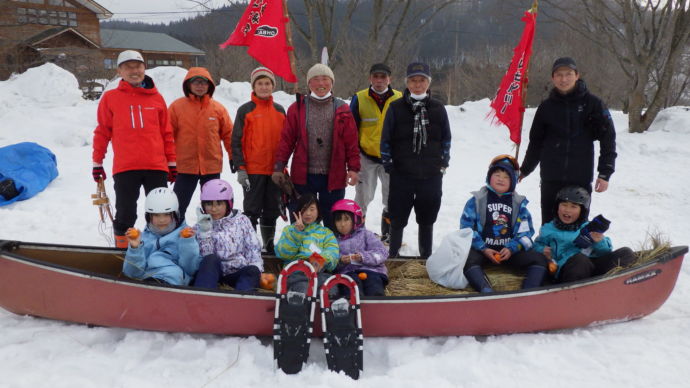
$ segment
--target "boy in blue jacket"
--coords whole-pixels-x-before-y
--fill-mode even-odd
[[[557,282],[569,282],[584,279],[592,276],[604,274],[618,265],[627,266],[635,260],[634,252],[629,248],[625,247],[612,251],[612,244],[610,239],[603,234],[608,228],[608,220],[599,215],[590,222],[587,221],[591,199],[589,193],[585,188],[577,186],[569,186],[562,189],[557,193],[556,200],[555,216],[553,220],[541,227],[539,235],[535,241],[535,250],[541,252],[549,259],[557,264],[555,275]]]
[[[184,222],[180,222],[178,199],[174,192],[166,187],[159,187],[151,191],[146,197],[145,205],[147,226],[143,233],[133,228],[127,230],[128,247],[123,268],[123,273],[130,278],[173,285],[188,285],[193,276],[197,272],[201,260],[199,246],[193,232]]]
[[[522,286],[528,288],[540,286],[546,274],[548,261],[542,254],[531,250],[533,245],[532,238],[534,231],[530,214],[527,208],[527,199],[514,191],[517,180],[518,165],[516,160],[508,155],[500,155],[491,161],[487,175],[486,186],[475,192],[466,204],[460,222],[460,228],[469,228],[473,230],[473,242],[464,269],[464,273],[471,286],[481,293],[494,292],[482,268],[485,265],[499,265],[503,263],[515,267],[526,268],[527,274]]]

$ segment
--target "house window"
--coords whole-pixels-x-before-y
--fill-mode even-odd
[[[115,67],[115,62],[113,59],[109,59],[107,58],[105,59],[104,60],[104,67],[107,69],[114,69]]]
[[[71,26],[76,27],[78,24],[76,12],[64,12],[50,11],[41,9],[25,8],[17,8],[17,23],[34,23],[49,25]]]
[[[182,67],[183,66],[183,62],[184,61],[178,60],[176,61],[175,62],[176,66]]]
[[[25,8],[17,8],[17,14],[21,15],[25,15],[27,13],[27,9]]]
[[[39,24],[48,24],[48,18],[47,18],[42,17],[38,19]]]
[[[155,65],[155,61],[151,59],[148,59],[147,62],[148,65],[151,66]]]

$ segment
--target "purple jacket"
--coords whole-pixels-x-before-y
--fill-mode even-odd
[[[200,251],[202,257],[211,254],[216,254],[221,261],[223,275],[231,274],[246,266],[253,265],[263,272],[263,261],[261,255],[261,245],[248,217],[240,213],[236,210],[232,210],[229,215],[221,219],[212,221],[212,229],[209,237],[205,238],[201,238],[198,225],[193,226],[199,241]]]
[[[336,269],[336,273],[344,273],[362,270],[367,270],[376,272],[387,275],[387,270],[385,263],[389,254],[388,250],[376,234],[361,227],[353,233],[345,237],[341,236],[337,236],[341,257],[347,255],[358,253],[362,256],[362,262],[355,264],[351,263],[346,265],[340,263]]]

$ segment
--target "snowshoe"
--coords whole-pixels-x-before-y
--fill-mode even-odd
[[[308,357],[313,328],[312,329],[317,297],[317,276],[311,264],[302,260],[298,260],[287,265],[280,273],[277,286],[277,294],[273,332],[274,357],[278,367],[287,374],[295,374],[300,372]],[[308,283],[306,293],[288,290],[287,284],[289,275],[300,271],[306,276]]]
[[[330,277],[323,285],[320,292],[322,323],[324,335],[323,339],[327,362],[329,369],[338,372],[343,371],[353,379],[357,379],[363,369],[363,337],[358,286],[352,278],[346,275],[337,274]],[[332,301],[328,294],[330,289],[339,285],[349,288],[349,298],[342,298]]]

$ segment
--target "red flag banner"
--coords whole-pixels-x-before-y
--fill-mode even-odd
[[[297,79],[291,68],[288,51],[293,49],[288,46],[285,32],[287,19],[283,17],[282,0],[251,0],[248,6],[228,40],[219,47],[224,48],[231,45],[242,46],[248,46],[248,53],[264,66],[291,83],[296,83]]]
[[[526,23],[520,41],[514,50],[514,54],[509,67],[502,81],[495,97],[491,104],[492,109],[493,123],[497,124],[501,123],[507,126],[510,132],[510,140],[517,144],[521,144],[522,121],[524,110],[523,89],[527,82],[527,71],[531,54],[536,24],[536,12],[527,11],[521,20]]]

